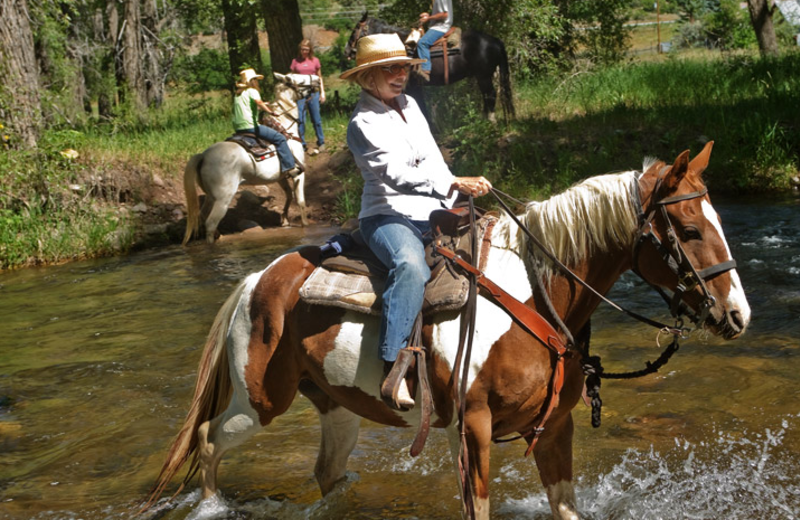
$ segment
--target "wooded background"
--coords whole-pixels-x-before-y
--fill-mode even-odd
[[[171,82],[181,81],[174,64],[186,54],[193,35],[223,32],[227,47],[227,70],[218,64],[198,73],[221,76],[219,83],[231,85],[238,71],[249,66],[269,76],[270,69],[286,72],[302,37],[303,13],[343,13],[328,18],[327,25],[345,31],[366,7],[391,22],[409,24],[430,5],[427,0],[413,1],[399,0],[379,5],[375,2],[313,0],[11,0],[0,0],[0,120],[5,148],[35,148],[45,126],[78,127],[96,114],[101,119],[113,118],[122,106],[134,112],[160,108]],[[626,42],[624,26],[633,8],[670,10],[690,19],[711,13],[717,18],[715,29],[704,28],[702,38],[726,45],[734,43],[732,23],[725,22],[734,0],[619,0],[455,0],[456,23],[497,35],[508,43],[513,72],[520,77],[574,58],[578,49],[595,62],[611,62],[623,59]],[[775,7],[771,0],[747,0],[752,27],[762,54],[778,53],[778,41],[773,25]],[[257,31],[266,30],[269,43],[269,64],[263,61]]]

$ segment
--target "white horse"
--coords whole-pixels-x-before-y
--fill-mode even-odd
[[[200,214],[205,216],[206,242],[213,243],[216,237],[218,227],[240,185],[263,185],[278,182],[287,196],[281,217],[281,226],[289,226],[288,210],[292,199],[292,191],[300,211],[302,226],[308,225],[304,192],[305,172],[290,180],[281,175],[280,163],[276,155],[257,162],[253,156],[236,143],[224,141],[214,144],[201,153],[190,158],[184,170],[184,186],[187,208],[187,224],[183,242],[184,246],[199,230]],[[304,166],[304,151],[298,135],[297,101],[306,95],[308,89],[313,87],[305,76],[292,74],[284,75],[275,73],[276,80],[274,109],[278,114],[277,119],[293,138],[288,140],[289,147],[297,162]],[[200,211],[197,190],[198,183],[207,197]]]

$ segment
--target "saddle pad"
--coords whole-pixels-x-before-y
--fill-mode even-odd
[[[382,279],[361,274],[356,274],[331,271],[323,267],[317,267],[306,280],[299,291],[300,298],[311,304],[340,307],[346,309],[374,315],[381,315],[381,303],[379,295],[383,292],[384,284]]]
[[[439,49],[429,51],[431,58],[441,58],[444,54],[441,48],[437,48]],[[458,48],[454,49],[452,48],[448,48],[448,56],[458,55],[462,52]]]
[[[362,274],[333,271],[318,266],[304,283],[299,292],[301,299],[311,304],[338,307],[377,316],[381,315],[382,299],[385,283],[384,278]],[[445,266],[437,271],[433,278],[426,286],[422,310],[425,315],[442,311],[460,309],[466,302],[470,283],[466,278],[455,273]]]

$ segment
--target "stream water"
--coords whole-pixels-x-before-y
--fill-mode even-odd
[[[183,421],[191,395],[201,346],[216,312],[237,283],[249,272],[261,269],[285,249],[301,243],[319,243],[335,231],[325,228],[276,230],[269,242],[244,238],[214,246],[171,247],[131,255],[0,274],[0,519],[97,519],[134,517],[153,483],[171,441]],[[576,407],[575,474],[580,509],[588,519],[792,519],[800,517],[800,406],[798,399],[800,351],[800,199],[715,199],[754,314],[746,336],[730,343],[702,334],[693,335],[664,369],[656,375],[630,381],[605,381],[603,388],[603,425],[593,430],[588,408]],[[316,415],[309,402],[300,396],[286,415],[222,460],[219,498],[201,502],[196,489],[185,489],[151,516],[170,519],[457,518],[460,510],[456,478],[443,432],[434,430],[422,455],[414,460],[406,453],[415,432],[363,422],[358,446],[350,459],[348,484],[322,500],[312,474],[320,435]],[[493,446],[491,494],[494,519],[547,519],[551,514],[532,459],[524,458],[524,442]],[[594,317],[593,351],[602,354],[607,370],[636,370],[659,355],[653,331],[603,307]],[[610,295],[624,306],[666,320],[664,304],[632,276],[625,275]]]

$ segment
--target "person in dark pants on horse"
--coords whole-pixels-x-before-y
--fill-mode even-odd
[[[424,12],[419,15],[420,25],[430,22],[434,22],[428,29],[419,41],[417,45],[417,54],[421,60],[425,60],[420,66],[418,73],[425,82],[429,82],[431,69],[430,47],[448,31],[452,27],[453,19],[453,15],[452,0],[433,0],[431,8],[431,13]]]
[[[292,60],[290,67],[290,71],[297,74],[312,75],[318,76],[320,85],[319,91],[314,90],[305,98],[297,100],[298,114],[298,130],[304,150],[308,148],[305,139],[306,108],[312,122],[317,140],[317,145],[310,150],[309,155],[316,155],[325,149],[325,142],[320,111],[320,105],[326,101],[325,89],[319,59],[315,56],[312,44],[309,39],[303,39],[298,46],[298,57]]]
[[[287,138],[281,133],[258,122],[258,113],[259,109],[271,115],[276,115],[261,98],[258,81],[264,78],[251,68],[240,71],[240,80],[236,85],[236,91],[233,104],[232,121],[235,133],[251,133],[275,145],[283,174],[294,178],[301,173],[302,169],[297,165],[288,145]]]
[[[433,210],[451,206],[456,192],[478,196],[487,194],[492,184],[483,177],[456,177],[450,172],[432,135],[427,122],[414,99],[403,93],[410,67],[421,60],[407,57],[404,45],[396,34],[376,34],[361,38],[358,43],[355,67],[343,73],[340,77],[358,84],[363,89],[347,129],[347,143],[364,180],[359,219],[361,233],[370,248],[389,270],[383,297],[379,342],[379,353],[384,362],[384,380],[401,350],[408,342],[415,319],[422,306],[425,285],[430,277],[430,271],[425,261],[424,236],[429,230],[428,217]],[[392,390],[381,385],[381,396],[393,407],[403,410],[413,408],[414,402],[403,379],[396,401],[391,396]]]

